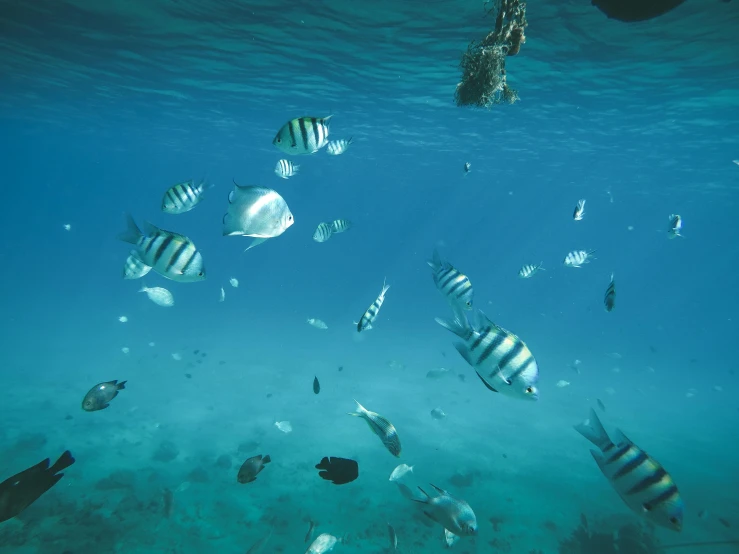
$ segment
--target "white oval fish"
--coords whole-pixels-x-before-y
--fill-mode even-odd
[[[282,421],[280,422],[275,422],[274,425],[282,432],[287,434],[293,431],[292,424],[288,421]]]
[[[319,319],[313,318],[308,318],[307,321],[308,324],[318,329],[324,330],[328,329],[328,327],[326,323]]]
[[[399,480],[409,473],[413,471],[414,466],[409,466],[406,464],[400,464],[393,470],[389,478],[389,481],[394,482]]]
[[[238,288],[239,284],[239,280],[233,277],[229,279],[229,281],[230,285],[235,288]]]
[[[325,554],[333,550],[336,545],[342,541],[338,538],[327,533],[322,533],[313,541],[307,550],[305,554]]]
[[[156,304],[163,307],[172,307],[174,304],[174,299],[172,293],[167,289],[160,287],[150,287],[143,286],[138,292],[145,292],[150,300]]]
[[[270,238],[281,236],[295,221],[285,200],[275,190],[256,186],[241,186],[234,182],[234,188],[229,195],[229,205],[226,213],[223,218],[223,236],[247,236],[255,238],[246,250],[253,248]]]

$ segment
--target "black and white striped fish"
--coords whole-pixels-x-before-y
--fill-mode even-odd
[[[283,152],[290,155],[313,154],[328,144],[329,126],[332,115],[323,118],[309,117],[301,117],[293,119],[284,124],[278,132],[273,140],[273,144]]]
[[[125,263],[123,273],[123,279],[138,279],[148,274],[152,268],[144,263],[139,257],[136,250],[132,250]]]
[[[442,260],[437,250],[434,250],[432,260],[427,262],[432,270],[432,278],[437,288],[447,300],[455,311],[459,309],[464,310],[471,310],[473,306],[473,289],[469,278],[446,261]]]
[[[383,287],[381,292],[377,298],[362,316],[357,324],[357,328],[358,332],[362,332],[364,330],[368,330],[372,329],[372,325],[379,313],[379,311],[384,301],[386,292],[390,289],[390,285],[386,285],[386,279],[383,284]]]
[[[645,517],[653,523],[679,532],[682,527],[684,505],[677,487],[671,477],[657,461],[636,445],[618,430],[616,431],[618,439],[616,443],[612,442],[600,421],[595,411],[591,408],[589,419],[575,426],[576,430],[601,450],[590,450],[593,457],[601,470],[622,499],[634,512]]]
[[[144,264],[152,268],[163,277],[180,282],[192,282],[204,280],[206,276],[202,255],[188,237],[172,232],[160,229],[149,223],[145,223],[145,233],[141,232],[132,217],[127,213],[127,230],[119,235],[119,239],[135,245],[137,255]]]
[[[274,171],[277,176],[284,179],[287,179],[294,176],[298,173],[300,166],[295,164],[288,160],[284,159],[280,159],[277,163]]]
[[[614,274],[611,274],[611,279],[606,291],[604,298],[604,304],[606,312],[611,312],[615,306],[615,300],[616,294],[615,285]]]
[[[529,264],[525,265],[520,269],[518,273],[519,277],[527,279],[533,276],[537,271],[544,270],[543,266],[543,262],[541,262],[537,265]]]
[[[669,217],[668,235],[670,239],[678,237],[682,237],[681,233],[682,227],[682,219],[680,215],[676,214],[671,214]]]
[[[401,444],[396,430],[392,423],[382,416],[374,412],[365,409],[360,403],[355,400],[357,407],[357,411],[347,413],[350,415],[363,418],[368,424],[373,433],[377,435],[388,450],[394,456],[399,457],[401,453]]]
[[[352,227],[352,221],[345,219],[337,219],[332,222],[331,225],[333,233],[341,233],[348,230]]]
[[[333,230],[332,225],[324,222],[321,222],[317,227],[313,235],[313,240],[320,243],[327,241],[332,236]]]
[[[202,200],[206,191],[215,185],[208,185],[204,180],[197,184],[191,180],[185,182],[179,183],[169,188],[164,195],[161,208],[163,212],[171,214],[181,214],[189,211],[196,207]]]
[[[331,141],[327,144],[327,150],[328,154],[333,155],[340,155],[344,153],[349,147],[352,144],[353,138],[347,139],[342,139]]]
[[[585,204],[587,200],[583,199],[578,200],[578,201],[573,214],[573,219],[576,221],[580,221],[584,218],[585,212]]]
[[[563,262],[565,266],[570,267],[577,268],[581,267],[584,263],[589,263],[595,250],[589,251],[582,250],[578,251],[572,251],[567,254]]]
[[[479,378],[490,391],[502,393],[512,397],[538,400],[538,390],[536,386],[539,376],[538,365],[533,355],[525,343],[517,336],[492,322],[479,309],[475,318],[475,324],[472,326],[464,313],[458,314],[454,321],[447,321],[436,317],[436,322],[460,337],[463,341],[453,344],[462,356],[475,370]]]

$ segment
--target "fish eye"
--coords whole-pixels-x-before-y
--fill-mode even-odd
[[[276,140],[277,143],[281,143],[282,142],[280,137],[277,137]]]
[[[677,525],[679,523],[677,518],[673,516],[674,517],[670,517],[669,520],[672,524]]]
[[[529,393],[533,393],[533,388],[531,387],[527,387],[525,390],[525,392],[531,394]]]
[[[644,503],[643,508],[646,512],[650,512],[651,510],[651,506],[647,505],[649,504],[645,504]]]

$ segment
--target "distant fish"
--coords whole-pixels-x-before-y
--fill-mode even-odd
[[[322,479],[330,481],[336,485],[346,484],[357,479],[359,474],[358,465],[356,461],[349,459],[337,457],[323,457],[321,461],[314,467],[320,470],[319,475]]]
[[[536,273],[541,270],[542,271],[544,270],[543,266],[543,262],[536,265],[528,264],[523,266],[519,271],[518,276],[525,279],[532,277]]]
[[[669,216],[668,235],[670,239],[678,237],[682,237],[681,231],[683,225],[681,216],[676,214],[672,214]]]
[[[313,391],[315,395],[319,394],[321,389],[319,381],[317,378],[317,376],[314,376],[313,387]]]
[[[326,533],[322,533],[311,544],[305,554],[325,554],[333,550],[336,545],[341,542],[338,538]]]
[[[225,290],[222,286],[220,289],[219,303],[220,302],[224,302],[225,300]]]
[[[396,481],[397,486],[399,491],[406,499],[414,501],[419,500],[419,498],[408,486],[403,483]]]
[[[594,259],[592,255],[595,251],[594,250],[590,251],[581,250],[577,251],[572,251],[567,254],[563,262],[566,267],[570,267],[577,268],[581,267],[584,263],[589,263],[591,259]]]
[[[206,191],[213,187],[213,185],[207,185],[204,180],[197,185],[191,180],[185,182],[179,183],[169,188],[165,193],[162,202],[161,208],[163,212],[170,214],[183,214],[195,208],[202,200]]]
[[[618,443],[612,442],[600,421],[595,411],[591,408],[589,419],[574,427],[578,432],[599,448],[601,453],[591,449],[591,453],[602,472],[609,480],[624,502],[636,513],[645,517],[653,523],[677,531],[682,529],[684,506],[677,487],[670,476],[657,461],[618,431]]]
[[[122,353],[127,354],[129,354],[130,350],[130,348],[126,347],[122,347],[121,349]]]
[[[337,219],[332,222],[331,225],[332,232],[336,234],[338,233],[342,233],[352,228],[352,222],[347,219]]]
[[[442,260],[436,248],[433,253],[433,259],[427,262],[431,268],[433,281],[437,288],[446,299],[456,313],[461,310],[471,310],[473,306],[473,300],[474,292],[469,278],[446,261]]]
[[[358,332],[371,329],[373,324],[379,313],[380,308],[384,302],[386,293],[389,289],[391,285],[386,285],[386,279],[383,283],[383,287],[380,294],[362,316],[357,324],[357,328]]]
[[[291,423],[288,421],[282,421],[280,422],[275,422],[274,425],[282,432],[286,434],[291,433],[293,430]]]
[[[284,159],[280,159],[277,163],[274,171],[277,176],[284,179],[287,179],[294,176],[298,173],[300,166],[293,163],[292,161]]]
[[[431,410],[430,414],[433,419],[440,420],[445,418],[446,416],[445,412],[440,408],[439,409],[438,407]]]
[[[610,282],[607,288],[604,298],[604,304],[606,312],[611,312],[615,306],[615,299],[616,295],[614,275],[612,272]]]
[[[130,254],[126,260],[123,271],[123,279],[138,279],[148,274],[152,268],[144,263],[140,258],[136,250],[131,250]]]
[[[610,358],[615,360],[619,360],[623,358],[623,356],[618,352],[609,352],[611,353],[606,353],[606,356]]]
[[[114,380],[112,381],[100,383],[94,386],[84,397],[82,403],[82,409],[89,412],[102,410],[109,407],[110,403],[118,394],[120,390],[124,390],[127,381],[122,381]]]
[[[389,538],[390,550],[393,551],[397,550],[398,542],[397,534],[391,524],[387,523]]]
[[[444,537],[447,548],[451,548],[459,539],[459,536],[456,535],[450,531],[446,529],[444,529]]]
[[[578,200],[578,201],[573,214],[573,219],[576,221],[580,221],[584,218],[585,212],[585,204],[587,200],[583,199]]]
[[[327,153],[334,156],[343,154],[349,147],[353,141],[353,137],[348,139],[341,139],[333,141],[328,142],[327,147]]]
[[[390,453],[394,456],[399,457],[401,452],[401,444],[396,430],[392,423],[382,416],[374,412],[365,409],[360,403],[355,400],[357,407],[357,411],[347,414],[354,416],[363,418],[367,423],[370,428],[380,439]]]
[[[317,242],[322,243],[330,239],[333,233],[333,229],[331,224],[323,222],[318,224],[318,225],[313,235],[313,240]]]
[[[305,537],[304,542],[306,543],[313,540],[314,532],[316,527],[316,523],[312,520],[310,520],[310,522],[309,529]]]
[[[263,470],[265,465],[271,462],[271,459],[269,455],[261,456],[263,455],[258,455],[249,458],[243,463],[237,475],[237,481],[242,484],[249,483],[255,481],[258,474]]]
[[[432,369],[427,372],[426,377],[428,379],[438,379],[447,375],[451,372],[449,369],[442,367],[438,368]]]
[[[579,375],[581,374],[580,367],[581,363],[582,364],[581,360],[577,359],[576,359],[570,364],[570,368],[572,369]]]
[[[143,286],[138,292],[145,292],[150,300],[156,304],[163,307],[170,307],[174,306],[174,298],[172,294],[168,289],[160,287],[149,287]]]
[[[121,316],[118,318],[119,322],[124,323],[128,322],[128,318],[125,316]]]
[[[66,231],[70,231],[71,229],[71,224],[64,224],[63,227]]]
[[[227,213],[223,217],[223,236],[247,236],[255,238],[246,250],[250,249],[269,239],[282,235],[294,222],[293,216],[284,198],[275,191],[271,189],[255,186],[241,186],[234,182],[234,189],[229,193]]]
[[[229,279],[229,284],[234,288],[238,288],[239,284],[239,280],[233,277]]]
[[[566,387],[570,385],[570,382],[569,382],[565,380],[559,380],[556,384],[556,385],[558,388],[562,388]]]
[[[464,175],[466,175],[470,172],[471,168],[471,164],[469,162],[465,162],[463,168]]]
[[[328,327],[326,323],[319,319],[313,318],[308,318],[307,321],[308,324],[318,329],[324,330],[328,329]]]
[[[415,501],[425,504],[424,509],[424,514],[431,519],[439,524],[444,528],[460,536],[471,536],[477,534],[477,521],[474,512],[466,501],[454,498],[446,491],[432,484],[431,486],[440,494],[436,497],[432,497],[419,487],[418,488],[424,495],[424,499]]]
[[[301,117],[293,119],[284,124],[277,133],[273,140],[272,144],[286,154],[293,155],[313,154],[328,144],[329,129],[331,116],[321,118],[311,117]]]
[[[392,482],[398,481],[409,473],[413,472],[413,467],[415,466],[410,466],[406,464],[400,464],[393,470],[388,480]]]

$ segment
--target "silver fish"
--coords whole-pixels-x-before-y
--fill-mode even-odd
[[[391,524],[387,522],[388,529],[390,548],[391,552],[397,550],[398,542],[397,534]]]
[[[314,532],[316,527],[316,523],[312,520],[310,520],[310,524],[309,529],[305,537],[304,542],[306,543],[313,540]]]
[[[573,219],[576,221],[580,221],[584,218],[585,212],[585,207],[586,199],[579,199],[573,213]]]
[[[465,162],[463,169],[465,175],[466,175],[470,172],[471,168],[471,164],[469,162]]]
[[[294,176],[298,173],[300,166],[295,164],[291,161],[284,159],[280,159],[277,163],[274,171],[277,176],[284,179],[287,179]]]
[[[634,512],[645,517],[653,523],[677,531],[681,531],[684,511],[684,505],[677,487],[671,477],[658,462],[617,430],[618,443],[612,442],[596,414],[595,410],[591,409],[589,419],[575,426],[576,430],[600,449],[600,451],[590,450],[593,457],[601,470],[622,499]]]
[[[254,237],[253,241],[245,250],[249,250],[267,240],[282,235],[295,221],[285,200],[275,190],[254,186],[241,186],[234,182],[234,188],[228,196],[229,204],[227,212],[223,218],[223,236],[230,236],[236,235]]]
[[[152,268],[144,263],[140,258],[136,250],[132,250],[125,263],[123,273],[123,279],[138,279],[148,274]]]
[[[342,541],[338,538],[326,533],[322,533],[313,541],[306,552],[306,554],[325,554],[333,550],[336,545]]]
[[[565,266],[570,267],[577,268],[581,267],[584,263],[589,263],[591,259],[593,259],[592,255],[596,250],[589,251],[581,250],[579,251],[572,251],[567,254],[563,262]]]
[[[317,242],[322,243],[326,241],[331,237],[333,232],[331,224],[326,223],[322,221],[317,227],[313,235],[313,240]]]
[[[400,464],[393,470],[389,478],[390,482],[398,481],[403,478],[407,474],[413,472],[414,466],[409,466],[406,464]]]
[[[442,409],[437,407],[437,408],[432,409],[430,413],[432,418],[435,419],[440,420],[445,418],[446,416],[445,412]]]
[[[205,280],[206,273],[202,256],[190,239],[183,235],[160,229],[149,223],[145,223],[144,234],[140,231],[132,217],[127,214],[128,229],[119,235],[120,240],[136,245],[136,252],[141,262],[152,268],[163,277],[179,282],[193,282]]]
[[[471,310],[473,306],[473,298],[474,292],[469,278],[447,262],[442,260],[437,250],[434,250],[432,260],[427,262],[432,270],[432,278],[437,288],[447,300],[454,310],[455,314],[460,310]]]
[[[368,330],[372,329],[372,325],[379,313],[379,311],[384,301],[386,292],[389,290],[390,286],[384,280],[382,291],[372,304],[362,316],[357,324],[357,328],[358,332],[362,332],[364,330]]]
[[[352,227],[352,222],[346,219],[338,219],[331,222],[332,233],[340,233],[344,232],[348,230]]]
[[[273,140],[273,145],[285,153],[290,155],[313,154],[325,146],[328,142],[329,128],[331,115],[323,118],[309,117],[301,117],[293,119],[284,124],[277,133]]]
[[[163,307],[170,307],[174,306],[174,298],[171,292],[165,288],[159,287],[149,287],[143,286],[138,292],[145,292],[150,300],[156,304]]]
[[[614,274],[611,274],[611,279],[606,291],[604,298],[604,304],[606,312],[611,312],[615,306],[615,300],[616,294],[615,285]]]
[[[459,539],[459,537],[453,533],[446,529],[444,529],[444,533],[445,543],[447,547],[447,548],[451,548]]]
[[[543,262],[541,262],[537,265],[530,264],[524,265],[519,271],[518,275],[522,278],[529,278],[539,271],[544,271]]]
[[[328,154],[333,155],[340,155],[344,153],[348,148],[352,144],[353,138],[347,139],[341,139],[333,141],[328,142],[327,146],[327,150]]]
[[[539,375],[537,362],[526,344],[517,336],[489,320],[482,312],[478,311],[475,324],[471,325],[465,314],[451,322],[436,317],[436,322],[455,334],[463,340],[454,344],[455,348],[474,369],[482,382],[490,391],[499,392],[517,398],[538,400],[538,390],[536,386]]]
[[[249,483],[255,481],[257,476],[264,468],[265,464],[270,463],[271,459],[269,455],[261,456],[263,455],[257,455],[246,460],[242,465],[237,475],[237,481],[242,484]]]
[[[394,456],[399,457],[401,452],[401,444],[396,430],[392,423],[382,416],[374,412],[366,410],[360,403],[355,400],[357,407],[357,411],[348,413],[350,415],[363,418],[368,424],[373,433],[377,435],[388,450]]]
[[[307,321],[308,324],[318,329],[324,330],[328,329],[328,328],[327,324],[323,321],[319,319],[315,318],[308,318]]]
[[[196,185],[192,180],[184,182],[179,183],[169,188],[164,195],[161,208],[163,212],[171,214],[181,214],[189,211],[196,207],[202,200],[207,190],[214,186],[202,181]]]
[[[681,216],[677,214],[672,214],[669,216],[668,235],[670,239],[678,237],[682,237],[681,232],[683,225]]]
[[[431,485],[440,495],[432,497],[419,487],[425,498],[420,500],[417,499],[414,501],[425,504],[424,514],[432,520],[438,523],[448,530],[459,536],[472,536],[477,534],[477,523],[475,514],[467,502],[453,497],[446,491],[432,484]]]
[[[91,412],[101,410],[107,408],[112,400],[117,396],[119,391],[125,389],[125,385],[127,381],[122,381],[112,380],[114,381],[100,383],[94,386],[85,396],[82,403],[83,410]]]

